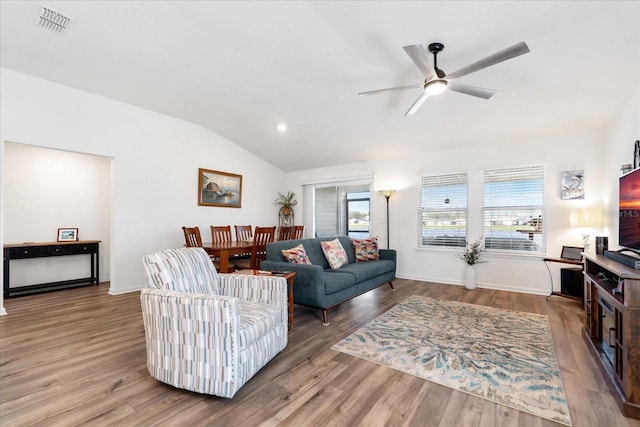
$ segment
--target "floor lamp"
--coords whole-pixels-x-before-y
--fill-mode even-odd
[[[389,200],[391,196],[395,193],[395,190],[380,190],[379,192],[386,200],[386,226],[387,244],[387,248],[388,250],[390,246],[389,243]]]

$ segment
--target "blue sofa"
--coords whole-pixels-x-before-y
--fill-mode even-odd
[[[333,240],[337,237],[277,241],[267,245],[266,254],[266,260],[262,261],[260,269],[271,271],[291,271],[296,272],[293,289],[294,303],[301,305],[322,309],[323,324],[328,325],[327,310],[341,303],[387,283],[393,288],[392,281],[395,277],[396,267],[396,250],[379,249],[380,259],[366,262],[356,262],[354,244],[349,236],[338,236],[340,241],[347,254],[349,263],[338,269],[331,269],[323,253],[320,242]],[[296,264],[287,262],[283,255],[282,250],[290,249],[302,243],[312,264]]]

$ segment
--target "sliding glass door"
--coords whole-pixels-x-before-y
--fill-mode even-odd
[[[349,236],[354,237],[367,237],[370,233],[370,183],[346,183],[319,184],[311,186],[305,186],[305,206],[313,205],[313,217],[305,216],[305,225],[307,229],[313,228],[315,237]],[[313,221],[313,226],[309,227],[308,221]]]
[[[346,223],[347,229],[347,235],[351,237],[360,237],[358,238],[368,237],[370,232],[370,194],[368,190],[363,192],[357,192],[345,193],[347,219]]]

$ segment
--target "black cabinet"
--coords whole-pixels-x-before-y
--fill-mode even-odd
[[[584,300],[584,283],[583,279],[582,268],[560,268],[561,282],[561,294],[575,297]]]

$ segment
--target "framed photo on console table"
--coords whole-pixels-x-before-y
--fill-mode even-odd
[[[242,175],[233,174],[224,172],[200,168],[198,174],[198,206],[210,206],[240,208],[242,197]]]
[[[78,228],[58,228],[57,241],[58,242],[73,242],[78,241]]]

